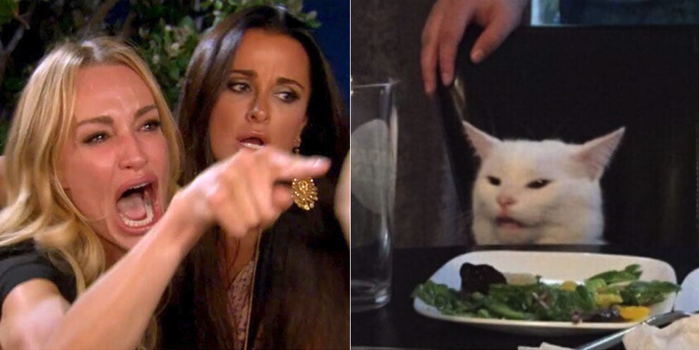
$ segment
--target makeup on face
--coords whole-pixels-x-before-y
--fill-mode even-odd
[[[85,67],[79,70],[76,85],[76,95],[74,117],[70,140],[62,150],[59,162],[59,176],[62,186],[77,208],[88,220],[90,225],[103,241],[124,252],[134,245],[162,216],[169,176],[169,154],[167,141],[161,129],[161,117],[150,90],[141,77],[127,66],[112,64]]]
[[[260,29],[251,29],[245,33],[232,59],[231,69],[225,89],[221,93],[212,111],[209,121],[212,151],[216,159],[222,159],[231,155],[244,148],[255,150],[270,145],[291,151],[296,146],[307,121],[306,112],[311,91],[309,58],[303,46],[293,38],[285,35]]]

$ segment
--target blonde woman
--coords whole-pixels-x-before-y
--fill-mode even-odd
[[[327,172],[329,165],[325,159],[293,156],[270,147],[257,151],[244,150],[215,164],[175,195],[180,162],[180,142],[170,113],[155,81],[145,64],[131,48],[111,39],[100,38],[80,43],[63,44],[48,54],[32,75],[24,90],[15,114],[5,153],[5,170],[7,206],[0,214],[0,243],[3,259],[0,263],[0,347],[7,349],[150,348],[157,346],[157,329],[153,316],[160,300],[180,262],[205,231],[218,224],[230,235],[240,237],[255,227],[268,227],[291,203],[290,190],[282,182],[298,177],[315,177]]]

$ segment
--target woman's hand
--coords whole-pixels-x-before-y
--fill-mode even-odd
[[[499,47],[508,36],[519,24],[523,13],[529,0],[439,0],[434,5],[423,29],[422,40],[421,65],[425,92],[431,95],[435,90],[438,78],[436,76],[438,65],[442,83],[447,86],[453,81],[455,60],[459,44],[467,27],[471,23],[475,23],[485,29],[475,43],[470,54],[472,62],[479,63]]]
[[[184,213],[192,223],[204,230],[216,223],[232,237],[244,237],[251,229],[269,227],[292,203],[292,196],[289,184],[293,178],[319,177],[326,173],[331,163],[326,158],[298,156],[269,146],[255,151],[244,149],[229,158],[217,163],[198,176],[194,181],[176,195],[171,205],[183,206]]]

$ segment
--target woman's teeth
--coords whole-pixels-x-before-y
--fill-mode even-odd
[[[260,145],[252,143],[242,142],[241,145],[247,148],[248,148],[256,150],[260,149],[264,147],[264,145]]]
[[[153,222],[154,214],[151,200],[150,196],[146,195],[144,199],[144,203],[146,215],[144,219],[140,220],[132,220],[128,218],[121,213],[120,216],[125,225],[131,227],[136,228],[145,226]]]

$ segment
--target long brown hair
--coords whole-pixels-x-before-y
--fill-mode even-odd
[[[259,338],[263,346],[273,348],[347,348],[349,344],[349,252],[332,211],[334,188],[342,161],[348,149],[347,131],[341,132],[345,109],[336,83],[321,50],[305,25],[281,8],[262,6],[242,11],[221,22],[201,40],[190,62],[176,115],[185,146],[183,185],[216,161],[212,154],[208,127],[210,114],[228,78],[232,60],[246,30],[256,28],[286,35],[298,41],[304,48],[310,61],[312,90],[307,110],[308,122],[301,136],[301,154],[325,156],[333,160],[333,167],[327,177],[318,181],[322,196],[316,209],[308,212],[293,208],[284,213],[270,230],[262,234],[262,247],[255,284],[255,298],[251,328],[252,338],[261,323]],[[204,236],[186,260],[182,282],[193,278],[195,284],[188,286],[180,285],[193,300],[197,347],[233,348],[234,331],[227,296],[227,286],[218,266],[223,257],[219,248],[221,233],[216,232]]]

